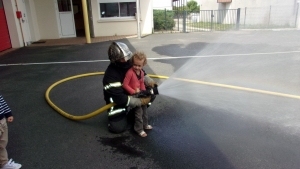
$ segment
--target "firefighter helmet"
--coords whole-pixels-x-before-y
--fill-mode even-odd
[[[127,58],[125,59],[128,60],[131,58],[132,54],[132,53],[129,49],[127,45],[121,42],[112,42],[112,43],[109,47],[108,52],[109,60],[112,62],[114,62],[123,58]]]

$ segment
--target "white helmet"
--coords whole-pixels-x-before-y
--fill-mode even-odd
[[[123,58],[126,58],[128,60],[132,57],[132,53],[129,49],[127,45],[121,42],[112,42],[112,43],[109,47],[108,52],[109,60],[112,62],[114,62]]]

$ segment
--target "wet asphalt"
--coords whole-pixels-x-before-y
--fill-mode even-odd
[[[9,157],[22,164],[24,169],[79,169],[83,168],[98,169],[106,168],[111,169],[180,169],[184,168],[231,169],[294,169],[300,167],[300,98],[300,32],[296,30],[267,31],[245,31],[155,34],[138,39],[134,38],[118,40],[127,44],[132,51],[144,51],[149,59],[145,69],[147,73],[168,76],[174,76],[207,82],[275,92],[275,95],[247,91],[209,85],[177,83],[182,86],[172,98],[160,94],[149,109],[149,122],[155,128],[148,132],[148,137],[142,138],[130,130],[120,134],[110,133],[107,129],[107,120],[105,112],[86,120],[76,121],[64,117],[51,108],[45,99],[45,92],[51,85],[60,80],[72,76],[104,71],[108,65],[107,50],[111,42],[103,42],[91,44],[64,46],[24,47],[0,56],[0,91],[12,110],[15,118],[14,122],[9,124],[9,142],[7,146]],[[52,89],[49,95],[52,101],[63,110],[73,115],[84,115],[94,111],[105,105],[102,90],[102,75],[95,75],[71,80],[61,84]],[[160,84],[167,83],[164,79],[154,79]],[[197,58],[191,58],[191,56],[202,56]]]

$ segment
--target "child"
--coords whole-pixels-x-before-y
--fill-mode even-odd
[[[8,162],[8,156],[6,148],[6,146],[8,142],[8,130],[6,120],[6,118],[8,122],[13,122],[13,118],[12,113],[10,109],[5,101],[2,96],[1,94],[0,97],[0,165],[1,169],[19,169],[23,165],[16,163],[10,159]]]
[[[144,71],[142,70],[143,66],[145,66],[147,62],[146,55],[142,52],[135,52],[132,57],[131,61],[133,65],[127,72],[123,82],[123,87],[129,94],[135,96],[133,97],[137,97],[136,95],[143,90],[146,90],[144,83]],[[152,126],[148,124],[147,106],[145,105],[143,106],[134,108],[135,113],[135,117],[134,130],[142,137],[146,137],[147,135],[144,130],[145,129],[151,130]]]

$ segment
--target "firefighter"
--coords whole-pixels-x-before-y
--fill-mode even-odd
[[[122,86],[122,83],[125,77],[126,73],[132,66],[129,60],[131,58],[132,54],[127,45],[121,42],[114,42],[109,46],[108,53],[110,63],[105,72],[103,79],[103,86],[104,98],[107,104],[111,103],[115,103],[116,105],[112,107],[108,110],[108,127],[109,131],[116,133],[121,133],[127,129],[128,121],[132,121],[135,119],[127,119],[130,118],[134,118],[134,116],[131,116],[129,112],[130,108],[134,108],[137,106],[146,105],[150,105],[153,100],[151,96],[140,98],[134,98],[127,93]],[[154,80],[152,79],[145,73],[144,80],[146,86],[150,86],[152,87],[157,86]]]

